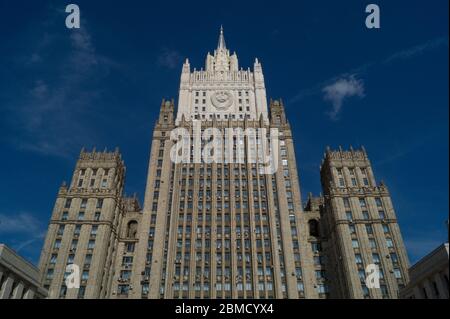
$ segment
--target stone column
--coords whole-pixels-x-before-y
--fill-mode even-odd
[[[425,297],[421,289],[417,286],[416,285],[413,289],[414,295],[416,299],[424,299]]]
[[[12,277],[8,277],[4,283],[0,290],[0,299],[9,299],[9,295],[10,295],[14,280]]]
[[[442,275],[440,273],[436,273],[434,277],[439,293],[439,298],[442,299],[447,299],[449,298],[449,294],[444,282],[443,281]]]
[[[24,287],[23,283],[20,282],[16,287],[14,290],[13,294],[12,299],[22,299],[22,295],[23,293]]]
[[[434,292],[428,279],[426,278],[423,283],[423,287],[425,288],[427,295],[428,299],[434,299],[436,297]]]
[[[35,292],[30,288],[28,288],[24,294],[23,299],[34,299]]]

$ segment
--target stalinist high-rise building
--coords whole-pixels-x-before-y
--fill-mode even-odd
[[[302,200],[291,129],[281,100],[267,100],[262,64],[256,58],[252,69],[240,67],[236,53],[230,54],[221,28],[217,47],[212,54],[206,54],[205,68],[193,69],[187,59],[182,67],[177,108],[173,100],[163,100],[153,134],[144,202],[141,207],[136,197],[128,198],[123,196],[125,165],[119,152],[82,151],[70,184],[62,186],[58,194],[40,261],[41,279],[51,298],[350,298],[397,298],[398,290],[408,282],[408,261],[388,189],[384,184],[377,183],[365,150],[326,150],[321,169],[323,195]],[[71,275],[66,267],[72,264],[79,266],[80,288],[68,288],[65,279]],[[380,273],[379,287],[369,287],[366,281],[368,265],[376,266]]]

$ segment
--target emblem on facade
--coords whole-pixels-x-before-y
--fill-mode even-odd
[[[212,104],[218,109],[224,110],[229,108],[232,104],[233,102],[233,97],[231,93],[226,91],[216,91],[211,97]]]

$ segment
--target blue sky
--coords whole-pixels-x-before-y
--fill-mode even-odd
[[[188,56],[193,67],[203,67],[206,52],[215,49],[219,26],[223,24],[228,48],[237,52],[242,67],[251,66],[255,57],[262,61],[268,96],[283,99],[294,134],[302,193],[320,193],[319,167],[326,145],[334,148],[365,145],[378,180],[384,180],[390,191],[411,261],[415,261],[447,239],[448,197],[448,104],[448,1],[372,1],[381,8],[381,30],[365,28],[365,5],[371,2],[357,1],[221,2],[95,1],[73,1],[81,8],[81,29],[76,31],[64,28],[66,1],[0,0],[0,145],[1,149],[0,182],[0,242],[5,242],[31,261],[37,262],[57,191],[62,181],[69,180],[81,147],[120,148],[127,167],[126,193],[143,196],[152,129],[163,97],[177,99],[182,60]]]

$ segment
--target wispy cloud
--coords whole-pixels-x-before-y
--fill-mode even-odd
[[[440,38],[433,39],[424,43],[395,53],[385,59],[382,63],[390,63],[400,59],[408,59],[417,56],[421,55],[428,51],[434,50],[443,46],[448,46],[448,38],[444,37],[438,37]]]
[[[34,214],[22,212],[23,213],[12,213],[6,214],[0,213],[0,242],[5,243],[17,252],[25,251],[25,257],[29,257],[32,261],[36,263],[37,254],[35,253],[39,250],[41,241],[45,238],[46,231],[45,230],[46,225],[40,219],[36,218]]]
[[[174,69],[180,66],[181,60],[182,62],[182,57],[180,53],[178,51],[166,48],[162,48],[160,53],[157,59],[157,64],[163,67],[170,69]]]
[[[45,238],[46,232],[42,232],[40,233],[39,233],[32,238],[28,240],[26,240],[17,244],[12,248],[16,249],[14,250],[19,253],[20,251],[25,249],[31,246],[39,241],[43,240]]]
[[[358,75],[360,76],[369,72],[371,68],[382,65],[387,65],[399,60],[404,60],[419,56],[427,52],[438,49],[444,46],[448,46],[448,37],[439,37],[421,44],[396,52],[378,61],[372,61],[356,67],[346,72],[319,83],[312,87],[300,90],[297,94],[288,100],[288,104],[294,104],[306,97],[322,93],[325,88],[331,86],[340,80],[343,79]],[[334,118],[328,114],[332,120]]]
[[[421,148],[425,145],[430,141],[443,134],[440,129],[436,128],[431,128],[429,132],[425,135],[423,135],[418,138],[412,140],[408,143],[403,143],[394,147],[392,151],[385,151],[386,156],[377,161],[373,162],[373,166],[379,166],[391,163],[406,156],[411,153]]]
[[[111,69],[117,67],[115,63],[106,57],[98,53],[88,29],[88,25],[85,20],[81,29],[71,30],[63,34],[56,33],[51,35],[47,32],[41,34],[44,45],[40,44],[33,49],[27,63],[21,64],[25,69],[33,63],[37,63],[50,66],[45,71],[32,69],[31,78],[35,78],[32,84],[21,97],[11,97],[8,109],[11,113],[10,122],[17,131],[16,135],[10,138],[9,142],[19,149],[47,155],[66,157],[72,157],[86,141],[92,141],[95,137],[95,126],[89,125],[87,121],[88,115],[93,115],[97,99],[101,96],[101,89],[98,85],[109,73]],[[51,50],[61,51],[57,61],[50,61],[48,55]]]
[[[27,233],[36,233],[40,231],[42,225],[40,221],[31,214],[27,213],[18,213],[20,214],[8,215],[4,214],[0,214],[0,234],[8,234],[15,233],[15,234],[22,233],[20,234]]]
[[[330,119],[334,121],[338,120],[339,115],[342,109],[343,103],[345,99],[356,96],[361,98],[364,97],[364,84],[363,80],[357,78],[355,74],[349,76],[340,78],[335,81],[335,82],[324,87],[322,90],[324,94],[324,100],[331,102],[333,108],[326,113],[330,118]]]

